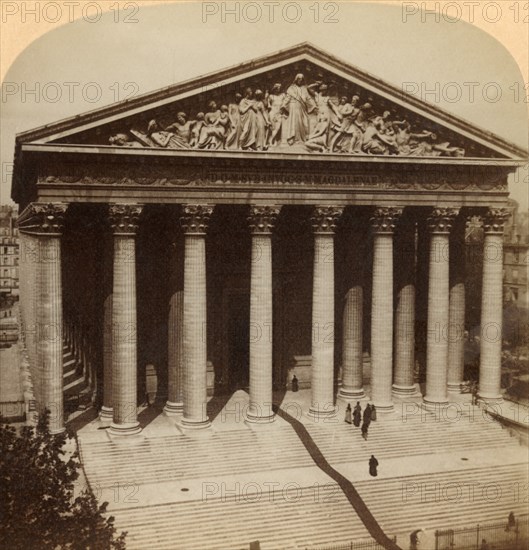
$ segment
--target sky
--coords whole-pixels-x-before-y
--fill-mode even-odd
[[[2,170],[0,185],[0,203],[9,203],[15,137],[17,133],[230,66],[306,41],[392,84],[523,147],[528,149],[528,123],[527,26],[523,21],[529,14],[524,12],[524,3],[519,3],[519,13],[507,7],[508,2],[435,2],[442,10],[436,14],[419,11],[426,2],[314,2],[174,2],[170,1],[106,2],[11,2],[1,0],[1,28],[2,32],[1,55],[2,100],[0,106],[0,155]],[[526,166],[510,180],[511,195],[527,210],[529,181]],[[503,41],[517,39],[516,48],[509,50],[492,36],[500,36]],[[34,10],[23,12],[21,4]],[[464,21],[463,17],[474,20],[473,25]]]

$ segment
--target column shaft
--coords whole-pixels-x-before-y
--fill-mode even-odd
[[[42,405],[50,411],[50,418],[49,425],[51,433],[59,433],[64,431],[63,396],[63,350],[62,327],[62,292],[61,269],[61,250],[60,237],[40,237],[40,249],[41,253],[39,294],[37,318],[38,332],[38,356],[39,370],[41,374]]]
[[[112,374],[113,418],[109,432],[113,435],[134,435],[141,431],[137,417],[137,314],[136,281],[136,248],[135,237],[138,227],[138,220],[142,210],[140,205],[110,205],[110,219],[114,235],[112,310]]]
[[[348,291],[345,298],[345,303],[343,315],[343,335],[342,358],[342,385],[339,394],[343,399],[362,398],[365,394],[363,386],[363,289],[361,284],[354,284]]]
[[[449,392],[460,393],[463,380],[464,372],[465,318],[465,218],[461,218],[455,225],[452,231],[450,241],[450,276],[449,309],[448,350],[448,380],[447,384]]]
[[[24,260],[30,280],[31,293],[26,330],[33,335],[27,348],[34,367],[33,374],[39,413],[46,409],[50,410],[49,425],[50,433],[55,434],[64,431],[63,390],[63,328],[61,258],[61,237],[67,205],[58,203],[30,203],[19,217],[18,224],[21,232],[29,235],[24,244],[28,247],[23,252]]]
[[[399,208],[377,208],[372,219],[372,224],[374,232],[373,253],[372,311],[371,346],[371,399],[379,411],[386,412],[393,410],[392,393],[393,332],[393,234],[396,222],[403,210]]]
[[[431,235],[430,242],[428,304],[427,327],[427,363],[425,405],[434,407],[448,402],[447,393],[448,359],[449,289],[449,233],[453,219],[457,213],[457,210],[440,208],[434,210],[429,219],[429,223]]]
[[[183,360],[184,356],[183,345],[183,331],[184,273],[184,245],[183,240],[175,236],[172,246],[170,279],[171,293],[169,304],[168,325],[168,398],[164,409],[165,415],[181,415],[183,411]]]
[[[272,231],[281,207],[269,206],[262,207],[252,206],[248,219],[252,235],[250,310],[250,320],[249,365],[250,372],[249,405],[247,420],[251,422],[270,422],[275,419],[272,407],[273,347],[272,337],[273,333],[272,241]]]
[[[253,421],[269,422],[274,416],[272,409],[272,292],[272,250],[271,235],[252,234],[252,250],[250,312],[250,343],[249,347],[250,375],[250,398],[248,414],[248,420]]]
[[[334,302],[335,298],[334,285],[334,232],[337,220],[344,209],[335,207],[316,208],[312,219],[315,232],[314,249],[313,295],[312,314],[312,375],[311,379],[312,397],[309,414],[316,418],[335,414],[334,397]]]
[[[506,209],[490,209],[484,219],[484,235],[482,303],[480,346],[479,399],[488,402],[497,402],[502,400],[501,387],[501,357],[503,314],[503,237],[504,224],[509,215]]]
[[[163,411],[169,415],[183,413],[183,359],[184,355],[183,348],[183,308],[184,294],[183,290],[177,290],[172,295],[170,300],[168,326],[168,399]]]
[[[109,293],[105,298],[103,306],[103,326],[104,330],[103,335],[103,404],[100,413],[100,420],[111,420],[113,417],[113,401],[112,378],[113,374],[112,359],[112,293]]]
[[[399,268],[397,272],[397,290],[395,320],[395,367],[393,389],[394,395],[410,395],[417,392],[414,381],[415,353],[415,303],[416,295],[415,280],[416,258],[416,225],[413,220],[405,219],[399,230],[397,248],[399,261]]]
[[[205,240],[204,236],[186,235],[185,244],[184,289],[183,313],[184,371],[184,395],[183,424],[209,424],[206,410],[207,400],[207,372],[206,327],[207,319],[206,296],[206,271]]]
[[[391,410],[393,406],[391,394],[392,380],[393,315],[393,236],[386,234],[378,234],[374,236],[373,265],[372,312],[371,351],[371,399],[379,410]]]
[[[111,425],[111,433],[123,435],[138,433],[141,429],[137,420],[137,330],[136,307],[136,284],[135,241],[134,237],[123,235],[114,235],[114,271],[112,305],[112,359],[113,421]]]
[[[206,265],[206,244],[205,240],[207,223],[213,210],[212,206],[202,205],[186,205],[181,220],[185,235],[184,284],[183,309],[183,341],[184,357],[183,380],[183,412],[182,425],[191,428],[205,428],[211,426],[207,414],[207,310]]]

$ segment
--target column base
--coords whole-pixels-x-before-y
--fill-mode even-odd
[[[336,416],[337,410],[335,406],[334,407],[323,410],[314,409],[313,407],[310,407],[307,416],[316,421],[322,419],[331,418]]]
[[[433,401],[429,400],[425,397],[424,397],[421,405],[424,409],[432,411],[433,410],[439,409],[441,407],[445,407],[449,405],[449,403],[448,399],[445,399],[441,401]]]
[[[479,403],[490,404],[498,404],[502,402],[503,402],[503,397],[500,395],[494,395],[480,394],[478,391],[478,401]]]
[[[395,411],[395,408],[393,403],[389,403],[381,404],[374,401],[373,404],[375,405],[377,413],[390,413]]]
[[[136,435],[141,433],[142,429],[138,422],[134,422],[119,424],[112,422],[109,429],[107,433],[112,436],[129,436]]]
[[[405,386],[395,385],[395,383],[392,387],[392,394],[399,397],[405,397],[409,396],[418,395],[419,393],[417,389],[416,385],[409,386]]]
[[[206,429],[211,427],[211,423],[209,419],[204,420],[200,420],[186,419],[185,417],[180,420],[179,424],[184,428],[196,430],[201,429]]]
[[[363,388],[357,389],[352,389],[340,387],[337,397],[347,401],[356,399],[359,400],[365,398],[366,394]]]
[[[182,415],[183,413],[183,402],[173,402],[167,401],[164,407],[163,411],[166,416],[173,416]]]
[[[447,391],[450,393],[454,393],[458,394],[462,393],[462,389],[461,385],[463,384],[463,380],[459,383],[450,383],[450,381],[447,385]]]
[[[267,416],[255,416],[249,413],[246,414],[245,422],[252,424],[269,424],[273,423],[276,419],[276,415],[274,414]]]
[[[113,408],[111,407],[107,407],[103,406],[100,411],[99,416],[100,421],[109,423],[112,422],[113,418]]]

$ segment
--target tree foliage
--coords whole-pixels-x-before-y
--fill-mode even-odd
[[[74,484],[79,476],[79,464],[77,452],[68,456],[64,450],[69,434],[51,435],[49,429],[49,412],[45,411],[40,417],[37,428],[23,426],[18,434],[14,427],[0,423],[0,533],[0,548],[21,549],[60,549],[89,550],[124,549],[126,532],[117,536],[113,517],[105,517],[107,502],[100,505],[91,491],[84,491],[74,498]]]

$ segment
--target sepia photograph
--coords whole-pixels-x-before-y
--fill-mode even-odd
[[[301,0],[293,1],[75,0],[0,0],[0,549],[17,550],[526,550],[529,536],[529,2],[513,0]]]

